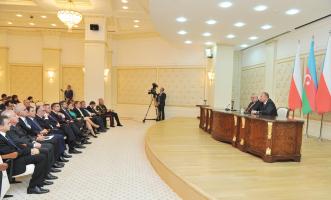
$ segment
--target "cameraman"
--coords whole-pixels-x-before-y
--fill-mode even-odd
[[[160,92],[157,97],[158,109],[158,114],[157,121],[160,121],[165,119],[164,107],[165,107],[166,94],[164,93],[164,89],[162,86],[160,89]]]

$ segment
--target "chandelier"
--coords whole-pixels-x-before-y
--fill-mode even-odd
[[[72,0],[69,0],[69,9],[59,10],[57,13],[57,17],[68,27],[68,31],[71,32],[73,26],[79,24],[82,19],[82,14],[78,12],[71,9],[73,3]]]

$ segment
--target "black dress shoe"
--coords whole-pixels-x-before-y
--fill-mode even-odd
[[[105,127],[106,130],[111,129],[109,127]]]
[[[56,164],[60,166],[63,166],[64,168],[65,164],[64,163],[57,161],[55,161]]]
[[[55,168],[62,168],[65,167],[56,163],[54,163],[53,166]]]
[[[53,180],[58,179],[58,177],[53,175],[49,173],[48,173],[45,178],[47,180]]]
[[[61,155],[65,158],[71,158],[73,157],[65,152]]]
[[[71,154],[78,154],[82,153],[82,152],[75,149],[70,149],[69,152]]]
[[[44,180],[43,183],[43,185],[52,185],[54,183],[51,181]]]
[[[67,160],[63,157],[61,156],[58,160],[58,162],[69,162],[69,160]]]
[[[121,124],[117,124],[117,126],[124,126]]]
[[[87,141],[83,141],[82,144],[92,144],[92,142]]]
[[[41,194],[48,193],[49,191],[49,190],[41,188],[41,187],[36,186],[32,188],[27,188],[27,193],[30,194]]]
[[[114,125],[110,125],[110,127],[116,127]]]
[[[51,173],[57,173],[62,171],[60,169],[52,168],[50,170]]]
[[[81,144],[78,145],[76,145],[75,148],[82,149],[87,148]]]
[[[14,196],[12,195],[10,195],[6,194],[6,196],[5,194],[3,198],[10,198]]]

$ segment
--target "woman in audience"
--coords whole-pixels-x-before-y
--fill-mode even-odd
[[[97,138],[97,137],[93,129],[94,128],[98,128],[100,127],[96,124],[92,122],[92,120],[87,117],[85,118],[78,115],[76,113],[74,110],[74,108],[75,108],[73,103],[69,102],[68,105],[69,114],[70,114],[73,119],[79,120],[83,120],[86,127],[90,132],[90,133],[93,137]]]

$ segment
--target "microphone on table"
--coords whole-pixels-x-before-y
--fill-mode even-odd
[[[229,104],[228,104],[225,109],[225,111],[230,111],[229,106],[231,105]]]

